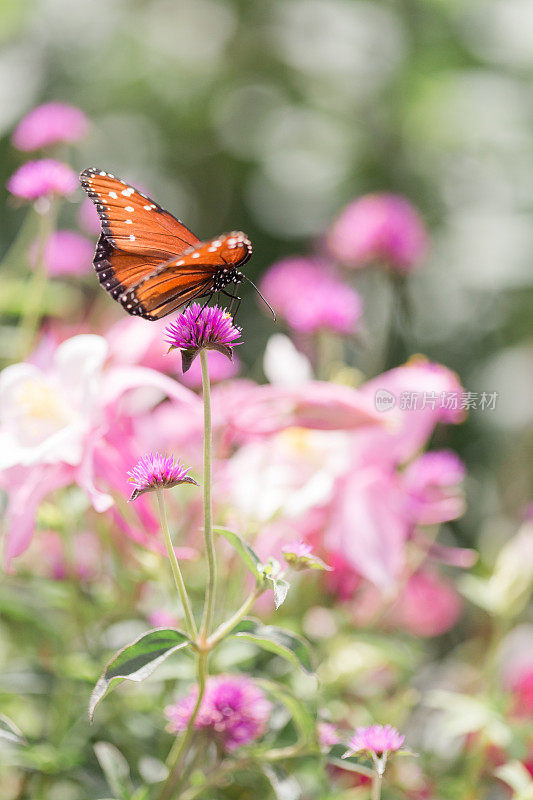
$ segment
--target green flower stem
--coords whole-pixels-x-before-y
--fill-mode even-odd
[[[46,212],[38,214],[39,222],[38,248],[36,261],[19,327],[20,353],[22,358],[26,357],[30,351],[36,335],[41,315],[42,303],[48,279],[45,258],[46,244],[54,229],[56,217],[56,202],[51,198]]]
[[[156,489],[160,521],[171,566],[176,587],[184,609],[187,633],[194,642],[198,634],[188,595],[179,564],[174,549],[169,530],[167,518],[166,507],[162,488]]]
[[[203,481],[204,503],[204,533],[208,571],[203,617],[200,628],[200,647],[207,638],[212,625],[216,597],[215,593],[216,587],[216,565],[212,521],[211,474],[211,454],[212,434],[211,411],[210,384],[206,349],[201,349],[200,358],[202,374],[203,401],[204,409],[204,470]]]
[[[259,596],[263,593],[264,589],[260,586],[256,586],[246,599],[241,606],[226,622],[222,623],[208,639],[208,643],[209,649],[213,649],[222,639],[224,639],[252,607]]]
[[[167,778],[158,797],[158,800],[169,800],[171,799],[175,789],[181,778],[182,764],[192,737],[194,728],[194,724],[197,716],[204,696],[206,683],[207,671],[207,664],[208,652],[203,651],[198,654],[197,665],[198,697],[192,714],[190,718],[186,729],[182,737],[176,741],[175,745],[172,749],[167,760],[167,765],[169,769],[169,773]]]
[[[377,772],[374,772],[373,780],[372,785],[372,792],[371,796],[372,800],[380,800],[381,796],[382,775]]]

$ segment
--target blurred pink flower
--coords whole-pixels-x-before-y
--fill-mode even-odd
[[[72,142],[77,141],[85,136],[88,130],[89,124],[88,120],[81,110],[73,106],[58,102],[50,102],[39,106],[32,110],[20,121],[13,134],[12,142],[15,147],[22,151],[28,151],[40,149],[61,142]]]
[[[336,744],[338,744],[340,740],[336,727],[331,723],[320,721],[317,727],[319,745],[323,750],[328,750]]]
[[[240,368],[240,361],[234,353],[231,360],[230,360],[218,351],[208,351],[207,356],[210,380],[212,384],[232,378],[236,376]],[[191,388],[196,389],[202,386],[201,367],[198,361],[194,361],[188,371],[178,376],[183,383]]]
[[[390,268],[400,273],[407,273],[418,267],[428,249],[428,236],[426,228],[416,209],[405,197],[391,194],[379,193],[364,196],[354,201],[346,207],[332,227],[328,237],[330,250],[341,262],[350,267],[359,268],[373,262],[383,262]]]
[[[180,622],[180,619],[177,615],[170,612],[163,608],[161,608],[153,611],[148,614],[148,622],[154,627],[174,628],[179,626]]]
[[[95,207],[91,199],[87,197],[83,199],[80,205],[77,217],[79,226],[88,233],[95,235],[100,233],[101,229],[101,225],[99,217]]]
[[[428,570],[421,570],[411,576],[391,611],[391,621],[393,625],[402,628],[415,636],[430,637],[441,635],[453,627],[461,614],[463,604],[461,598],[452,582]]]
[[[524,717],[533,717],[533,662],[529,671],[525,671],[517,677],[512,687],[512,691],[514,702],[514,708],[516,715]]]
[[[410,499],[410,511],[413,521],[421,525],[432,525],[456,519],[464,513],[465,502],[461,484],[465,477],[466,471],[464,464],[453,451],[431,451],[423,454],[409,464],[403,474],[403,482]]]
[[[379,724],[375,724],[370,726],[357,728],[355,734],[350,740],[348,744],[348,750],[344,757],[351,755],[355,753],[365,751],[380,756],[386,753],[398,750],[403,744],[405,737],[398,732],[397,729],[389,725],[383,726]]]
[[[14,195],[29,201],[33,201],[43,197],[55,194],[60,195],[67,195],[74,191],[78,185],[77,175],[69,166],[54,159],[42,159],[24,163],[11,177],[7,183],[8,190]]]
[[[307,335],[322,329],[326,329],[348,335],[357,332],[362,310],[362,301],[358,293],[339,279],[327,264],[312,258],[293,257],[279,261],[269,268],[261,282],[261,289],[279,316],[283,317],[294,330]]]
[[[243,675],[222,675],[208,678],[204,697],[194,724],[195,729],[209,731],[229,752],[243,745],[249,744],[263,735],[266,730],[271,711],[271,704],[251,679]],[[185,730],[193,711],[198,695],[198,687],[194,685],[187,697],[164,709],[169,722],[169,730],[174,733]]]
[[[24,362],[5,368],[0,375],[0,483],[8,492],[5,558],[7,565],[29,545],[33,533],[36,510],[46,495],[58,488],[76,483],[86,492],[95,510],[101,512],[108,510],[114,515],[117,523],[128,535],[145,544],[151,541],[146,530],[155,538],[158,524],[142,498],[126,521],[113,507],[111,492],[124,495],[127,489],[126,473],[138,454],[135,426],[140,408],[145,413],[167,396],[177,403],[195,407],[200,401],[192,392],[169,378],[144,367],[104,368],[108,345],[103,338],[95,335],[79,335],[65,341],[48,354],[49,363],[43,358],[40,365]],[[141,405],[135,395],[140,391],[144,397]]]
[[[45,245],[44,258],[47,272],[50,276],[71,275],[79,274],[84,275],[89,274],[91,270],[94,248],[93,243],[85,237],[78,233],[66,230],[59,230],[52,234]],[[30,262],[34,268],[37,257],[39,242],[35,241],[30,250]]]

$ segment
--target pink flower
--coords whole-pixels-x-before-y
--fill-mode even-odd
[[[173,628],[178,626],[180,622],[179,617],[163,608],[161,608],[153,611],[148,614],[148,622],[154,627]]]
[[[89,123],[87,117],[78,108],[59,102],[50,102],[37,107],[28,113],[21,121],[16,128],[12,138],[13,145],[18,149],[24,151],[36,150],[61,142],[74,142],[84,137],[88,130]]]
[[[402,274],[410,272],[417,267],[425,255],[428,247],[428,237],[426,229],[417,211],[409,201],[403,197],[390,194],[370,194],[357,199],[345,208],[329,233],[329,246],[332,253],[343,263],[350,267],[359,268],[373,262],[383,262],[390,268]]]
[[[327,329],[342,334],[350,335],[356,332],[362,312],[362,302],[359,294],[339,279],[326,264],[315,259],[301,258],[288,258],[274,264],[267,272],[261,282],[261,290],[268,298],[278,314],[285,319],[294,330],[306,334],[311,334],[321,329]]]
[[[90,531],[84,531],[77,533],[67,532],[70,539],[68,545],[57,531],[41,531],[38,538],[29,549],[26,556],[22,561],[22,568],[29,567],[33,574],[37,574],[54,580],[61,581],[74,576],[80,580],[88,582],[94,580],[100,576],[102,572],[103,559],[102,548],[98,537]]]
[[[462,601],[452,582],[428,570],[421,570],[411,576],[391,611],[391,622],[394,627],[398,626],[416,636],[425,637],[439,636],[452,628],[459,618],[462,608]]]
[[[94,247],[91,241],[76,232],[65,230],[60,230],[51,235],[45,246],[44,257],[47,271],[50,276],[88,274],[90,270],[94,251]],[[35,266],[39,246],[39,242],[34,242],[30,250],[30,262]]]
[[[251,679],[243,675],[221,675],[208,678],[204,697],[194,724],[195,729],[208,731],[226,750],[231,751],[254,741],[265,733],[271,711],[271,704]],[[169,730],[174,733],[185,730],[194,708],[198,695],[198,688],[194,685],[188,696],[165,709],[165,713],[169,721]]]
[[[405,737],[398,732],[395,728],[390,725],[383,726],[379,724],[375,724],[370,726],[357,728],[355,734],[350,740],[348,744],[349,749],[343,757],[347,757],[355,753],[365,751],[378,756],[398,750],[403,744]]]
[[[165,338],[171,349],[180,349],[182,353],[182,364],[183,372],[187,372],[195,358],[202,349],[214,350],[220,352],[231,360],[232,356],[232,347],[240,343],[238,339],[241,334],[241,329],[235,326],[232,318],[227,311],[215,306],[202,308],[198,303],[192,303],[176,320],[168,325],[165,332]]]
[[[408,465],[403,475],[403,482],[409,494],[412,518],[417,523],[423,525],[430,525],[437,524],[458,518],[464,513],[465,507],[464,495],[461,490],[461,484],[464,479],[466,471],[463,463],[456,454],[451,451],[433,451],[423,454]]]
[[[41,356],[39,365],[26,362],[5,367],[0,376],[0,485],[8,491],[5,555],[7,566],[28,547],[34,530],[36,509],[50,492],[75,483],[85,491],[97,512],[109,511],[120,528],[137,541],[159,549],[157,522],[143,498],[138,501],[126,520],[113,506],[112,494],[123,495],[127,488],[126,471],[134,462],[139,446],[136,441],[138,423],[145,413],[167,397],[192,409],[201,406],[201,401],[189,390],[167,377],[143,367],[104,367],[108,347],[102,336],[80,335],[67,340]]]
[[[134,500],[143,494],[158,489],[170,488],[185,483],[197,485],[195,480],[188,476],[189,469],[183,467],[179,460],[175,462],[174,457],[153,452],[142,457],[133,469],[128,472],[128,480],[135,488],[129,500]]]
[[[524,672],[518,676],[512,687],[512,691],[514,698],[515,711],[519,716],[526,717],[533,717],[533,664],[529,671]]]
[[[61,195],[68,195],[77,188],[78,181],[76,174],[69,166],[54,159],[42,159],[25,163],[12,175],[7,184],[8,190],[15,196],[31,201],[54,194]]]
[[[210,380],[212,384],[227,380],[234,377],[239,372],[240,366],[240,361],[233,353],[231,361],[221,353],[217,351],[208,351],[207,356]],[[202,384],[201,368],[198,361],[194,361],[189,369],[180,376],[182,382],[187,386],[193,389],[199,388]]]

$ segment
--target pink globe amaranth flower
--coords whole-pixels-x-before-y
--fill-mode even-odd
[[[254,741],[265,733],[271,711],[271,704],[251,679],[242,675],[222,675],[208,678],[204,697],[193,726],[198,730],[210,731],[212,735],[226,750],[231,751]],[[175,733],[185,730],[192,714],[198,697],[198,687],[194,685],[187,697],[164,709],[169,722],[168,731]]]
[[[88,274],[91,267],[94,250],[93,243],[79,233],[66,230],[59,230],[52,234],[46,243],[44,251],[44,259],[47,272],[51,276]],[[30,252],[30,259],[32,266],[35,266],[39,247],[37,240],[32,246]]]
[[[347,757],[355,753],[365,751],[380,756],[384,754],[398,750],[403,744],[405,737],[398,732],[397,729],[389,725],[383,726],[379,724],[375,724],[370,726],[357,728],[355,734],[350,740],[348,744],[348,752],[342,757]]]
[[[180,349],[182,354],[182,368],[184,373],[188,371],[193,361],[202,349],[218,351],[231,360],[232,356],[232,347],[242,343],[237,341],[242,331],[233,324],[233,319],[227,311],[215,305],[202,308],[199,303],[192,303],[175,321],[168,325],[165,331],[165,338],[171,349]]]
[[[424,569],[412,575],[392,608],[389,616],[391,624],[395,627],[399,627],[416,636],[423,637],[432,637],[441,635],[452,628],[458,620],[462,610],[462,600],[453,583],[434,572]]]
[[[7,188],[12,194],[25,200],[32,201],[52,195],[66,195],[72,192],[77,188],[78,182],[76,173],[67,165],[54,159],[39,159],[41,160],[30,161],[21,166],[11,177],[7,183]]]
[[[299,571],[309,569],[331,571],[331,568],[320,558],[314,554],[313,549],[310,545],[300,540],[298,540],[286,545],[281,548],[284,560],[293,569]]]
[[[32,109],[20,122],[13,133],[12,144],[21,151],[32,151],[62,142],[71,142],[78,141],[86,135],[89,125],[88,119],[80,109],[64,103],[56,102],[49,102]]]
[[[147,492],[163,488],[170,488],[180,484],[187,483],[197,485],[195,480],[188,476],[189,469],[183,467],[179,460],[175,461],[174,457],[153,452],[142,457],[134,468],[128,472],[128,480],[135,488],[129,500],[134,500],[141,495]]]
[[[340,334],[348,335],[357,332],[362,311],[362,300],[358,293],[339,279],[328,264],[317,259],[296,257],[283,259],[271,266],[261,281],[261,290],[268,298],[278,314],[296,331],[303,334],[312,334],[319,330],[330,330]]]
[[[354,201],[346,207],[330,230],[328,241],[331,253],[345,265],[355,268],[361,268],[373,262],[383,262],[392,270],[405,275],[418,267],[428,249],[428,236],[426,228],[416,209],[406,198],[394,194],[378,193],[366,195]]]

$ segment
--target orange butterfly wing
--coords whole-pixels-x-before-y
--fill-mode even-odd
[[[90,167],[80,174],[81,185],[95,205],[101,222],[102,228],[94,259],[94,266],[101,285],[131,314],[150,320],[158,319],[195,299],[209,296],[237,280],[237,266],[248,260],[252,251],[251,244],[244,234],[236,231],[204,244],[176,218],[148,197],[123,181],[102,170]]]

